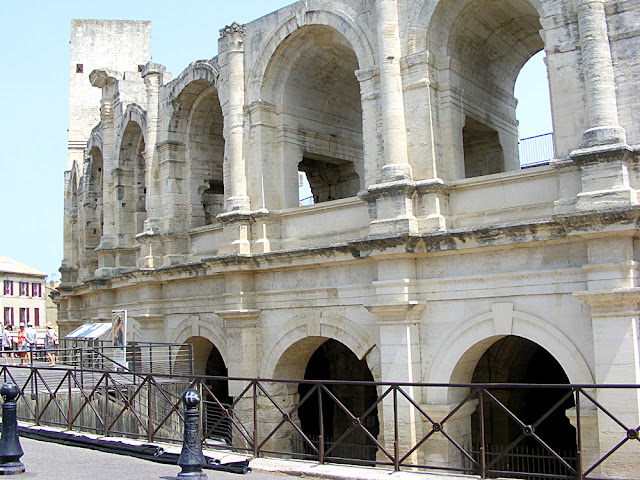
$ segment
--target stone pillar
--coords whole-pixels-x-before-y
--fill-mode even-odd
[[[248,210],[250,206],[250,200],[247,194],[247,187],[245,161],[243,150],[244,112],[244,40],[246,33],[246,26],[235,23],[220,30],[220,34],[227,42],[226,57],[228,73],[227,85],[228,93],[228,107],[225,119],[225,129],[227,133],[225,139],[226,160],[225,165],[229,170],[230,185],[226,186],[229,190],[229,195],[226,202],[226,208],[228,212],[239,210]]]
[[[378,60],[380,68],[380,96],[382,127],[384,143],[384,156],[385,164],[382,168],[381,181],[390,181],[412,179],[412,170],[408,163],[405,115],[400,63],[401,57],[401,47],[400,43],[397,0],[376,0],[378,51],[379,55]]]
[[[247,193],[247,185],[245,161],[243,149],[244,137],[244,42],[246,27],[235,23],[220,30],[221,39],[226,40],[226,45],[221,40],[221,68],[226,75],[226,82],[228,102],[225,109],[224,127],[225,137],[225,188],[229,193],[226,199],[226,212],[217,217],[223,223],[225,243],[218,251],[222,254],[249,254],[251,250],[251,218],[248,214],[250,209],[250,199]]]
[[[117,232],[115,222],[115,193],[113,175],[116,167],[117,157],[115,150],[114,106],[117,89],[117,73],[101,70],[93,70],[90,75],[90,79],[92,86],[102,89],[102,95],[100,111],[103,141],[102,149],[103,163],[103,230],[99,245],[96,249],[98,260],[98,268],[94,275],[99,278],[107,278],[111,276],[115,263],[114,249]]]
[[[227,357],[226,361],[229,377],[235,377],[254,378],[258,376],[258,335],[257,328],[260,311],[255,309],[237,309],[233,310],[215,311],[216,315],[223,319],[227,344]],[[229,382],[229,395],[236,398],[246,386],[246,382]]]
[[[625,131],[618,123],[617,105],[613,67],[608,35],[604,0],[576,0],[576,6],[580,39],[581,43],[582,63],[585,81],[587,108],[589,127],[583,136],[583,147],[589,147],[607,144],[626,144],[626,138]]]
[[[415,190],[411,165],[408,160],[407,137],[402,79],[400,63],[401,57],[401,47],[398,29],[398,13],[397,0],[376,0],[379,80],[379,113],[381,120],[381,132],[376,133],[382,137],[383,163],[375,184],[371,184],[358,195],[369,204],[370,217],[369,232],[371,236],[382,236],[418,233],[418,223],[413,210],[413,197]],[[370,75],[360,72],[359,79],[361,83],[371,83]],[[364,110],[368,105],[363,101],[363,120],[367,119],[370,113]],[[367,162],[366,155],[373,153],[365,151],[365,167],[369,168],[371,162]]]
[[[378,303],[364,306],[372,313],[378,317],[379,335],[379,345],[381,361],[381,380],[386,382],[412,383],[421,381],[420,334],[420,314],[424,306],[411,299],[412,284],[415,280],[415,261],[411,258],[378,261],[378,281],[374,282]],[[422,434],[421,422],[418,421],[420,414],[408,401],[399,394],[397,413],[399,451],[406,452],[416,444]],[[386,396],[382,403],[381,435],[388,450],[393,452],[394,444],[394,405],[392,396]],[[421,391],[412,387],[402,387],[417,405],[422,404]],[[412,463],[421,461],[417,452],[411,458]]]
[[[605,8],[603,0],[576,0],[576,6],[581,46],[581,55],[586,92],[588,128],[584,133],[582,142],[579,149],[571,153],[571,158],[581,167],[582,191],[578,196],[576,209],[580,211],[621,207],[637,204],[637,194],[630,184],[631,149],[626,145],[626,135],[623,127],[619,126],[614,73],[608,34]]]
[[[141,245],[141,250],[137,263],[138,268],[156,268],[162,265],[162,245],[160,237],[160,231],[162,212],[162,190],[160,185],[159,158],[156,148],[159,126],[159,90],[164,80],[165,66],[149,62],[145,65],[142,75],[146,86],[147,102],[146,118],[147,122],[147,134],[145,146],[145,184],[147,191],[146,200],[147,218],[144,223],[144,231],[135,237]]]
[[[133,178],[134,174],[132,169],[125,169],[121,167],[116,167],[112,173],[112,178],[115,192],[114,217],[115,233],[116,231],[115,242],[113,252],[115,265],[113,273],[117,274],[136,266],[136,254],[134,242],[135,230],[134,214],[135,204],[133,189],[134,182]]]
[[[589,263],[583,266],[587,279],[588,291],[574,293],[575,297],[587,304],[590,308],[593,337],[595,383],[600,384],[640,384],[640,350],[639,329],[640,311],[639,307],[640,297],[638,263],[635,259],[633,229],[607,238],[588,240]],[[640,389],[599,389],[596,393],[597,401],[629,429],[637,429],[640,425]],[[640,453],[635,440],[630,441],[602,464],[600,472],[604,477],[621,478],[632,478],[636,467],[640,462]],[[627,437],[627,432],[600,409],[598,408],[599,458]],[[592,452],[585,452],[589,458],[595,457]]]
[[[377,124],[380,99],[380,87],[379,89],[380,78],[378,69],[374,68],[359,70],[355,72],[360,88],[362,111],[363,135],[364,140],[363,144],[364,168],[364,185],[370,185],[375,184],[378,180],[379,172],[384,164],[384,158],[378,158],[378,152],[383,150],[383,142]]]
[[[78,268],[79,252],[80,246],[78,240],[78,219],[79,213],[77,191],[75,183],[77,176],[77,164],[73,162],[71,169],[64,173],[65,188],[64,207],[63,243],[64,249],[63,259],[59,270],[62,276],[61,280],[62,284],[74,284],[78,279]]]
[[[461,468],[468,467],[468,460],[441,431],[445,432],[461,446],[469,451],[472,443],[472,430],[471,417],[478,405],[478,399],[470,399],[450,417],[443,424],[442,422],[458,405],[457,403],[449,404],[425,404],[421,405],[422,410],[432,419],[432,423],[422,415],[423,435],[434,432],[428,440],[420,448],[424,464],[452,468]]]

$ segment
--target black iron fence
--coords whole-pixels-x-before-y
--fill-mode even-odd
[[[639,478],[640,440],[637,409],[640,385],[409,384],[364,382],[281,380],[150,374],[92,369],[48,368],[1,366],[2,380],[15,382],[20,388],[19,417],[23,421],[112,436],[125,436],[154,441],[181,442],[182,407],[179,394],[188,387],[197,389],[207,401],[203,406],[202,440],[207,444],[254,456],[267,455],[309,459],[322,463],[334,462],[391,467],[395,470],[412,469],[476,474],[482,477],[511,477],[539,479],[560,479]],[[542,390],[553,394],[554,403],[533,417],[518,413],[504,399],[525,391]],[[557,412],[571,418],[574,437],[570,448],[558,447],[548,424]],[[210,386],[217,381],[227,382],[234,401],[230,405],[216,397]],[[375,389],[374,401],[367,402],[350,394],[365,388]],[[492,437],[506,433],[508,441],[500,446]]]

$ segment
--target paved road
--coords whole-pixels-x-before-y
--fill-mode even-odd
[[[144,480],[173,479],[180,471],[180,467],[152,462],[132,457],[107,453],[88,449],[65,446],[55,443],[38,441],[25,438],[21,438],[21,444],[24,451],[24,455],[21,460],[25,464],[26,470],[25,474],[11,477],[21,480],[32,479],[43,480],[47,479],[58,480]],[[246,475],[242,475],[213,471],[206,471],[209,480],[286,480],[287,476],[272,473],[252,472]]]

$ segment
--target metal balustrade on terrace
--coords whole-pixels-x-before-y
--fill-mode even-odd
[[[553,132],[520,139],[518,145],[518,149],[521,168],[525,168],[539,165],[548,164],[555,156]]]

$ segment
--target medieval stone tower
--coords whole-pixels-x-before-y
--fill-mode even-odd
[[[60,329],[65,332],[87,321],[108,320],[112,309],[127,309],[131,320],[130,340],[194,343],[202,372],[266,378],[302,379],[316,351],[337,362],[363,362],[362,380],[422,382],[525,381],[536,364],[542,380],[581,384],[640,383],[638,232],[640,173],[640,3],[627,0],[305,0],[244,25],[233,24],[221,30],[217,57],[193,63],[172,81],[162,65],[150,62],[148,22],[73,21],[70,151],[65,194],[65,257],[62,262]],[[525,62],[538,51],[545,50],[552,107],[555,156],[548,164],[521,169],[513,83]],[[634,427],[640,423],[640,399],[636,390],[614,395],[604,390],[598,396]],[[445,411],[458,400],[449,390],[417,391],[415,400],[428,412]],[[615,425],[594,412],[588,425],[600,434],[591,454],[610,448]],[[315,203],[300,207],[298,175],[307,176]],[[459,436],[469,436],[472,408],[458,412]],[[382,404],[378,416],[382,436],[391,414]],[[215,373],[204,368],[213,353],[218,359]],[[297,392],[285,392],[282,403],[294,402]],[[447,464],[447,451],[431,455]],[[615,468],[631,471],[626,459]]]

